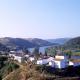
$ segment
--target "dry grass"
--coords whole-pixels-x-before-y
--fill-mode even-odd
[[[22,66],[24,65],[20,65],[20,68],[15,71],[11,73],[7,76],[5,76],[7,77],[2,80],[32,80],[30,79],[35,80],[46,80],[42,77],[44,77],[44,75],[35,70],[35,65],[33,64],[30,64],[26,65]]]
[[[20,67],[20,68],[15,71],[14,71],[10,74],[7,76],[5,76],[7,77],[2,80],[78,80],[78,78],[76,77],[69,77],[61,78],[57,76],[53,75],[45,74],[44,72],[40,73],[40,72],[36,70],[36,65],[32,64],[33,63],[30,63],[26,64],[22,64],[20,65],[19,63]]]

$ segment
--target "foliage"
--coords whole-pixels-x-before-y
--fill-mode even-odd
[[[80,56],[80,52],[73,52],[72,55],[76,56]]]
[[[19,66],[13,63],[7,63],[0,71],[0,76],[1,74],[3,78],[9,74],[9,73],[18,68],[19,68]]]
[[[6,50],[5,46],[9,48],[11,50],[21,49],[26,48],[32,48],[38,46],[38,47],[45,46],[53,45],[53,44],[45,40],[36,38],[29,39],[17,38],[6,37],[4,38],[0,38],[0,44],[1,42],[0,46],[0,50],[6,51],[4,50]]]
[[[80,37],[75,37],[77,38],[74,38],[70,40],[66,43],[65,44],[64,46],[69,49],[69,48],[73,48],[80,49]]]
[[[4,65],[5,67],[5,63],[8,59],[8,57],[4,56],[0,56],[0,70]]]
[[[26,54],[30,53],[29,52],[29,50],[25,48],[23,48],[23,52]]]
[[[31,64],[27,64],[23,65],[21,64],[20,68],[19,68],[15,71],[8,75],[4,80],[78,80],[79,79],[80,71],[80,67],[75,67],[77,68],[71,67],[69,67],[65,69],[54,69],[48,66],[42,65],[44,66],[40,66],[30,63]],[[32,65],[32,67],[29,66]]]
[[[35,49],[34,47],[33,55],[36,56],[34,57],[38,59],[40,57],[39,48],[37,47]]]
[[[46,51],[47,55],[53,56],[56,55],[56,49],[52,48],[47,48]]]
[[[9,73],[18,68],[19,68],[19,66],[11,61],[8,61],[8,57],[4,56],[0,56],[0,78],[3,78],[9,74]],[[2,79],[0,79],[0,80],[1,80]]]
[[[69,57],[70,58],[71,58],[72,52],[71,50],[67,50],[63,52]]]

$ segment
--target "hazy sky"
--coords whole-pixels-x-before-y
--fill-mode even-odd
[[[54,38],[67,37],[71,37],[80,36],[80,0],[0,0],[0,37],[24,37],[29,38],[27,37],[33,38],[33,37],[46,39],[47,38]]]

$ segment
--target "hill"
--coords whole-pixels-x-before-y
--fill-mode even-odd
[[[1,56],[0,54],[0,80],[2,80],[2,78],[6,77],[8,74],[19,68],[19,65],[16,64],[9,60],[7,56]]]
[[[0,51],[9,51],[9,48],[8,48],[4,45],[0,43]]]
[[[78,37],[70,39],[68,42],[66,42],[64,46],[68,48],[80,48],[80,37]]]
[[[47,42],[49,41],[37,38],[28,38],[27,40],[31,43],[33,43],[38,46],[44,46],[53,45],[57,45],[55,43]]]
[[[58,70],[60,69],[57,70],[52,68],[48,66],[42,66],[38,65],[38,66],[34,64],[33,65],[30,61],[28,64],[21,64],[17,63],[19,64],[19,68],[15,70],[2,79],[3,80],[79,80],[80,78],[79,79],[80,71],[79,73],[80,67],[76,68],[73,68],[69,67],[71,68],[67,68],[64,70]],[[70,73],[74,72],[73,73],[73,74]],[[75,69],[75,73],[74,71]]]
[[[46,41],[53,43],[57,43],[61,45],[65,43],[71,39],[69,38],[59,38],[57,39],[49,39]]]
[[[17,49],[28,48],[37,47],[46,46],[55,45],[45,40],[36,38],[22,39],[24,38],[16,38],[6,37],[4,38],[0,38],[0,43],[11,49]]]

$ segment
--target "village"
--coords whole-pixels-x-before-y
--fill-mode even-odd
[[[20,63],[24,62],[27,63],[29,61],[35,64],[40,65],[44,65],[49,66],[53,68],[63,69],[68,67],[71,66],[75,67],[80,65],[80,59],[69,59],[69,56],[61,54],[56,54],[53,56],[48,55],[44,54],[44,55],[41,54],[36,56],[31,53],[30,52],[26,54],[21,50],[17,51],[10,51],[9,55],[9,59],[18,61]],[[57,53],[58,53],[58,52],[57,51]]]

